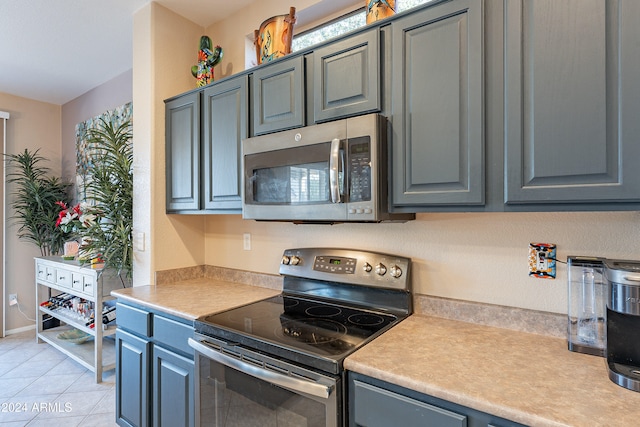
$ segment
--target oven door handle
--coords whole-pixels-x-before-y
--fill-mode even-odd
[[[208,358],[212,360],[257,378],[294,391],[305,393],[321,398],[328,399],[333,390],[333,386],[327,386],[310,381],[300,379],[289,376],[254,365],[248,363],[234,358],[212,349],[206,345],[189,337],[188,343],[191,347]]]

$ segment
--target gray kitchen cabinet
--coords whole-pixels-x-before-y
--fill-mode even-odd
[[[165,107],[165,145],[166,167],[166,211],[171,212],[187,210],[200,210],[200,144],[201,140],[200,133],[200,92],[191,92],[166,102]]]
[[[153,380],[154,388],[153,405],[154,411],[153,416],[154,426],[194,426],[194,361],[158,346],[154,346],[153,355]]]
[[[205,214],[241,212],[241,139],[248,137],[248,76],[244,74],[206,87],[205,89],[188,93],[166,101],[166,213],[201,213]]]
[[[259,135],[292,128],[300,127],[306,125],[305,114],[304,57],[299,55],[277,61],[272,64],[265,65],[255,70],[252,75],[252,91],[253,135]]]
[[[381,110],[380,51],[380,32],[376,28],[324,46],[313,51],[314,63],[313,83],[314,93],[314,122],[316,123],[354,115],[377,111]]]
[[[252,83],[253,136],[304,126],[309,122],[318,123],[381,110],[380,32],[378,27],[374,27],[323,45],[305,55],[301,54],[277,61],[272,64],[265,64],[255,70],[251,75]]]
[[[360,374],[348,371],[349,385],[348,410],[348,425],[354,427],[384,427],[394,425],[406,427],[488,427],[492,426],[509,427],[518,427],[523,425],[511,421],[424,394]]]
[[[484,56],[483,33],[483,14],[484,2],[475,0],[455,0],[419,10],[391,22],[391,42],[392,166],[392,206],[397,207],[418,207],[418,210],[434,206],[465,206],[482,205],[485,201],[484,118],[483,77]]]
[[[248,136],[249,131],[248,114],[248,78],[245,74],[238,77],[226,80],[218,84],[207,87],[203,92],[203,171],[204,209],[229,212],[240,212],[242,207],[241,192],[242,188],[241,151],[241,141]]]
[[[118,425],[132,427],[149,426],[149,373],[149,356],[151,352],[151,342],[119,329],[116,334],[116,421]]]
[[[195,425],[194,382],[194,359],[193,352],[187,343],[187,339],[193,336],[193,325],[184,319],[173,318],[161,313],[152,312],[144,308],[119,301],[117,305],[118,319],[118,328],[116,334],[116,421],[121,426],[141,426],[168,427],[180,425],[186,427]]]
[[[636,140],[640,130],[640,86],[636,83],[640,72],[640,30],[637,24],[640,19],[640,2],[633,0],[605,1],[597,0],[533,1],[507,1],[504,6],[505,38],[505,174],[504,202],[513,205],[521,204],[588,203],[594,205],[609,202],[640,202],[640,143]]]

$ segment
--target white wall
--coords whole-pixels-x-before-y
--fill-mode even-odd
[[[11,116],[7,124],[7,140],[6,153],[17,154],[27,149],[34,151],[39,148],[39,154],[49,160],[41,164],[50,168],[52,176],[61,176],[61,107],[57,105],[41,102],[6,94],[0,93],[0,110],[9,112]],[[38,247],[17,237],[17,226],[10,218],[12,214],[9,207],[14,189],[9,184],[6,197],[8,201],[6,245],[6,263],[3,267],[6,271],[5,295],[6,331],[11,333],[34,324],[21,314],[16,306],[8,306],[7,294],[16,293],[22,310],[29,318],[34,319],[36,311],[35,290],[34,257],[41,255]]]
[[[296,225],[285,223],[268,223],[242,220],[239,215],[210,216],[207,221],[206,263],[275,274],[283,250],[292,247],[344,247],[394,253],[412,258],[414,293],[561,313],[567,313],[566,267],[558,263],[557,280],[535,279],[528,276],[528,246],[530,242],[557,243],[557,258],[564,261],[568,255],[604,256],[610,258],[640,259],[640,212],[605,212],[600,213],[450,213],[418,214],[417,220],[401,224]],[[243,251],[242,235],[247,232],[252,234],[252,251]]]
[[[197,60],[198,41],[204,29],[152,1],[134,14],[134,53],[133,94],[134,116],[134,234],[144,233],[146,237],[146,249],[142,252],[134,249],[134,286],[153,284],[154,271],[189,266],[204,264],[204,217],[195,215],[165,215],[165,155],[164,100],[195,87],[195,81],[190,72],[191,67]]]

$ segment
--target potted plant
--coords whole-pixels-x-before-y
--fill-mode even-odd
[[[61,253],[67,237],[63,230],[56,227],[56,219],[59,208],[56,202],[69,200],[68,191],[70,184],[62,182],[60,178],[49,176],[50,169],[42,165],[42,162],[48,160],[38,154],[39,149],[32,152],[27,149],[18,154],[4,154],[10,171],[7,175],[7,182],[15,184],[14,197],[10,205],[13,211],[12,218],[16,220],[19,227],[17,235],[20,239],[24,239],[37,245],[40,249],[42,257]]]
[[[85,241],[80,248],[87,258],[95,259],[99,258],[106,268],[114,269],[118,275],[125,273],[127,277],[131,278],[133,257],[132,242],[133,201],[133,151],[131,142],[132,136],[132,126],[130,121],[117,125],[101,118],[98,127],[87,130],[87,147],[91,154],[92,166],[89,171],[88,180],[85,184],[88,205],[84,205],[85,214],[92,215],[94,220],[87,222],[82,232]]]

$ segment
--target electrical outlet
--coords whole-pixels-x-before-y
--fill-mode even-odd
[[[529,243],[529,275],[536,278],[555,279],[556,275],[556,245],[548,243]]]
[[[18,304],[17,295],[18,294],[9,294],[9,305],[11,306],[16,305]]]
[[[249,233],[244,233],[243,236],[243,249],[247,251],[251,250],[251,234]]]

